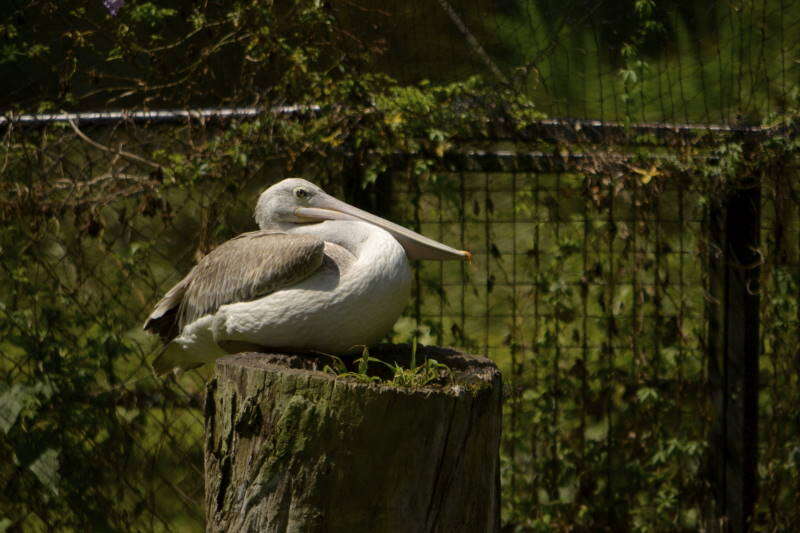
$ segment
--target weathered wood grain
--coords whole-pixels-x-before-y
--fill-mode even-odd
[[[399,532],[490,532],[499,530],[499,442],[501,427],[501,383],[499,371],[490,360],[436,348],[423,348],[417,353],[450,365],[456,377],[449,385],[412,390],[381,384],[359,383],[319,371],[329,360],[323,357],[249,353],[218,359],[215,378],[209,385],[206,401],[206,531]],[[408,358],[408,346],[384,346],[371,354],[385,360]]]

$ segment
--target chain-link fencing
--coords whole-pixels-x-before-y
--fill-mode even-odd
[[[544,121],[502,149],[453,149],[441,154],[396,154],[369,188],[357,186],[340,177],[299,173],[355,203],[446,243],[473,251],[473,264],[422,262],[415,267],[414,296],[391,339],[453,346],[494,358],[506,377],[506,398],[502,454],[504,523],[521,528],[695,529],[713,525],[713,466],[726,450],[709,445],[714,422],[727,419],[713,406],[714,376],[710,376],[709,317],[718,306],[710,278],[721,248],[709,228],[714,204],[744,173],[756,178],[762,193],[758,258],[759,285],[761,322],[758,430],[758,481],[762,488],[756,523],[784,528],[796,523],[797,400],[798,324],[798,201],[792,148],[772,158],[764,147],[780,136],[771,131],[722,131],[578,126]],[[158,344],[140,328],[156,299],[217,243],[254,226],[250,216],[258,192],[283,176],[274,161],[251,159],[223,179],[200,175],[177,182],[144,156],[166,150],[175,160],[228,131],[230,123],[213,119],[204,122],[184,118],[177,123],[124,120],[93,126],[90,120],[35,127],[9,126],[3,143],[2,338],[0,353],[4,497],[0,511],[12,524],[33,529],[79,525],[127,530],[202,529],[203,389],[210,367],[165,379],[154,378],[148,364]]]

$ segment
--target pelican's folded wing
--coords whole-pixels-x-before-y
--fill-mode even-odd
[[[176,337],[184,326],[203,316],[214,313],[220,307],[227,304],[252,300],[301,281],[321,267],[324,256],[324,240],[308,235],[277,233],[269,231],[256,231],[240,235],[222,244],[200,260],[188,275],[171,289],[156,305],[153,311],[144,324],[144,329],[157,333],[166,343]]]

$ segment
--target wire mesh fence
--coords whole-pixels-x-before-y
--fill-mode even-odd
[[[430,331],[431,341],[465,347],[487,355],[500,363],[509,386],[504,437],[505,508],[510,522],[532,526],[540,521],[558,529],[574,526],[628,528],[638,519],[655,527],[696,527],[692,512],[700,517],[702,476],[697,473],[704,450],[705,424],[700,412],[710,416],[702,390],[705,378],[703,350],[704,292],[701,230],[703,207],[681,182],[654,184],[658,194],[648,197],[635,186],[630,190],[624,176],[590,176],[568,162],[555,166],[537,160],[537,170],[506,172],[472,170],[439,176],[455,193],[449,210],[440,203],[444,192],[425,198],[431,205],[422,211],[444,218],[421,222],[421,229],[440,227],[441,236],[458,234],[475,252],[474,266],[459,272],[447,272],[448,265],[421,265],[419,319]],[[662,503],[665,522],[660,524],[656,504],[664,488],[676,491],[682,498]],[[658,468],[652,462],[664,449],[666,435],[680,444]],[[447,230],[447,211],[459,222]],[[654,513],[650,516],[635,517],[635,513]]]
[[[620,2],[574,0],[562,1],[542,0],[406,2],[395,7],[373,0],[325,6],[333,16],[341,40],[314,26],[331,55],[357,59],[362,51],[376,51],[375,71],[388,73],[404,84],[427,80],[441,84],[479,74],[510,85],[529,96],[549,116],[609,120],[758,124],[796,106],[800,73],[796,50],[800,49],[800,6],[786,0],[734,0],[710,4],[681,0],[658,2],[643,0]],[[0,98],[0,108],[34,110],[44,101],[56,109],[96,109],[106,107],[189,107],[264,102],[259,90],[277,81],[270,66],[246,49],[259,23],[297,43],[292,24],[312,26],[299,7],[294,11],[279,3],[272,9],[253,3],[228,9],[172,0],[155,11],[132,0],[120,3],[111,16],[99,1],[85,6],[66,2],[50,4],[45,11],[34,3],[18,2],[3,14],[9,46],[0,70],[8,88]],[[293,65],[282,58],[276,65]],[[81,68],[71,67],[79,56]],[[50,28],[70,28],[60,33]]]
[[[745,0],[710,4],[691,2],[607,2],[518,0],[506,2],[450,2],[450,8],[432,9],[429,3],[411,3],[408,8],[385,12],[376,7],[368,20],[388,42],[385,69],[402,80],[417,81],[421,78],[439,80],[455,71],[463,77],[479,71],[495,78],[495,68],[502,71],[501,77],[529,93],[549,116],[613,120],[757,124],[766,118],[786,111],[795,97],[800,74],[795,60],[798,47],[800,15],[798,7],[782,0]],[[432,54],[430,42],[441,43]],[[448,2],[438,2],[440,8]]]
[[[444,242],[473,251],[473,264],[423,262],[416,265],[413,298],[390,339],[454,346],[493,358],[505,373],[506,394],[502,455],[503,521],[511,529],[693,530],[714,527],[712,468],[724,450],[708,444],[715,412],[709,358],[709,311],[719,305],[709,284],[710,264],[720,252],[708,229],[719,169],[725,167],[738,137],[709,140],[709,130],[678,132],[629,131],[621,143],[617,125],[583,131],[573,125],[541,123],[535,137],[490,149],[396,155],[372,185],[361,189],[360,176],[304,175],[332,192]],[[157,342],[141,331],[141,322],[162,293],[217,243],[252,228],[251,213],[258,192],[281,177],[281,165],[268,158],[229,162],[226,176],[187,173],[178,181],[147,159],[167,152],[176,166],[201,146],[229,133],[230,123],[193,121],[165,124],[121,120],[96,127],[87,122],[27,128],[7,127],[2,147],[3,165],[0,375],[2,514],[7,523],[27,529],[79,526],[129,530],[183,530],[203,527],[203,390],[209,367],[164,380],[153,377],[148,364]],[[735,167],[759,182],[762,192],[759,255],[761,329],[758,452],[758,482],[762,488],[755,516],[757,526],[777,530],[797,525],[798,393],[800,267],[796,154],[784,152],[778,165],[774,159]],[[774,142],[770,131],[756,145]]]

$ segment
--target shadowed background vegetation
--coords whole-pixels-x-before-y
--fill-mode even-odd
[[[503,451],[503,523],[508,530],[694,530],[715,525],[708,469],[718,451],[707,445],[711,414],[707,352],[709,293],[707,263],[715,252],[706,230],[708,208],[747,175],[762,182],[761,291],[762,337],[757,529],[780,530],[797,526],[799,320],[797,142],[791,134],[797,107],[800,8],[788,2],[747,0],[698,7],[695,2],[517,2],[409,2],[392,8],[377,2],[239,2],[231,5],[128,1],[114,15],[101,3],[12,1],[0,16],[0,107],[5,113],[247,106],[315,105],[294,113],[265,112],[248,120],[90,121],[32,126],[9,120],[1,124],[0,181],[0,529],[202,530],[202,397],[208,367],[166,380],[153,378],[148,365],[157,343],[139,329],[156,299],[214,245],[252,227],[251,214],[257,192],[286,175],[303,175],[341,197],[475,254],[473,265],[418,263],[413,300],[392,333],[392,340],[451,345],[496,359],[507,381]],[[752,141],[741,133],[698,129],[675,135],[633,129],[597,134],[580,125],[543,130],[537,121],[548,116],[622,122],[664,121],[787,126]]]

